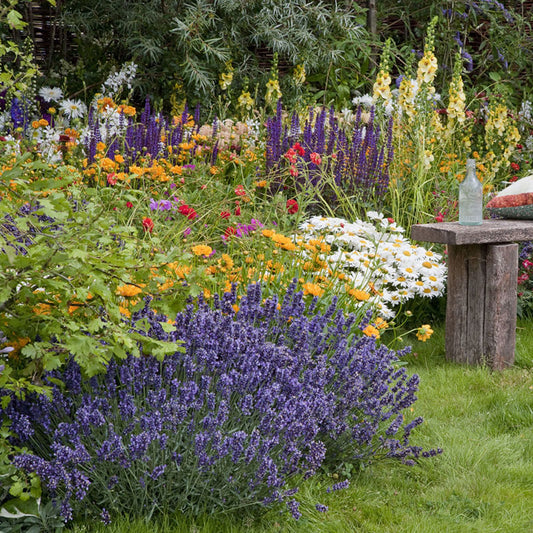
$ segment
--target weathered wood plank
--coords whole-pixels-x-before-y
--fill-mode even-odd
[[[465,247],[465,257],[467,273],[467,300],[466,323],[462,326],[466,328],[466,342],[463,347],[464,355],[464,361],[470,364],[484,364],[484,344],[485,306],[486,276],[486,261],[487,245],[470,245]]]
[[[448,246],[448,266],[446,320],[445,343],[446,357],[453,361],[460,362],[464,362],[464,355],[466,343],[467,330],[465,326],[467,322],[467,299],[468,295],[467,286],[468,279],[467,270],[467,252],[464,246]]]
[[[514,364],[516,336],[517,281],[518,273],[518,244],[488,245],[487,258],[487,284],[485,314],[485,354],[489,361],[490,366],[495,369],[501,370]]]
[[[462,226],[457,222],[414,225],[411,229],[411,238],[418,241],[440,243],[454,245],[460,245],[490,243],[506,243],[533,240],[533,220],[484,220],[480,226]]]

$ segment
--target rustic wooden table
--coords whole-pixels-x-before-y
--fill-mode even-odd
[[[447,358],[454,361],[472,364],[486,364],[499,371],[513,364],[515,355],[518,260],[518,242],[533,240],[533,220],[484,220],[480,226],[462,226],[457,222],[413,225],[411,232],[412,240],[446,244],[448,252],[448,268],[445,347]]]

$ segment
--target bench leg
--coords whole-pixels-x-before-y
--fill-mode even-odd
[[[479,244],[475,245],[448,246],[448,277],[446,323],[446,355],[448,359],[458,362],[472,364],[486,364],[499,371],[513,364],[515,351],[518,260],[518,244]]]

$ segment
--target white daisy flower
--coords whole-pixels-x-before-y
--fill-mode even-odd
[[[60,102],[60,110],[67,118],[72,119],[81,118],[87,113],[87,108],[85,104],[80,100],[75,100],[67,99]]]
[[[57,102],[63,98],[63,93],[61,89],[56,87],[53,88],[49,87],[42,87],[38,93],[44,101],[49,102]]]

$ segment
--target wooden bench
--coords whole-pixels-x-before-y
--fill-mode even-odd
[[[495,369],[500,370],[513,365],[515,356],[518,260],[518,242],[533,240],[533,221],[515,220],[484,220],[480,226],[462,226],[457,222],[413,225],[411,232],[412,240],[447,244],[448,270],[445,343],[446,357],[453,361],[472,364],[486,364]]]

